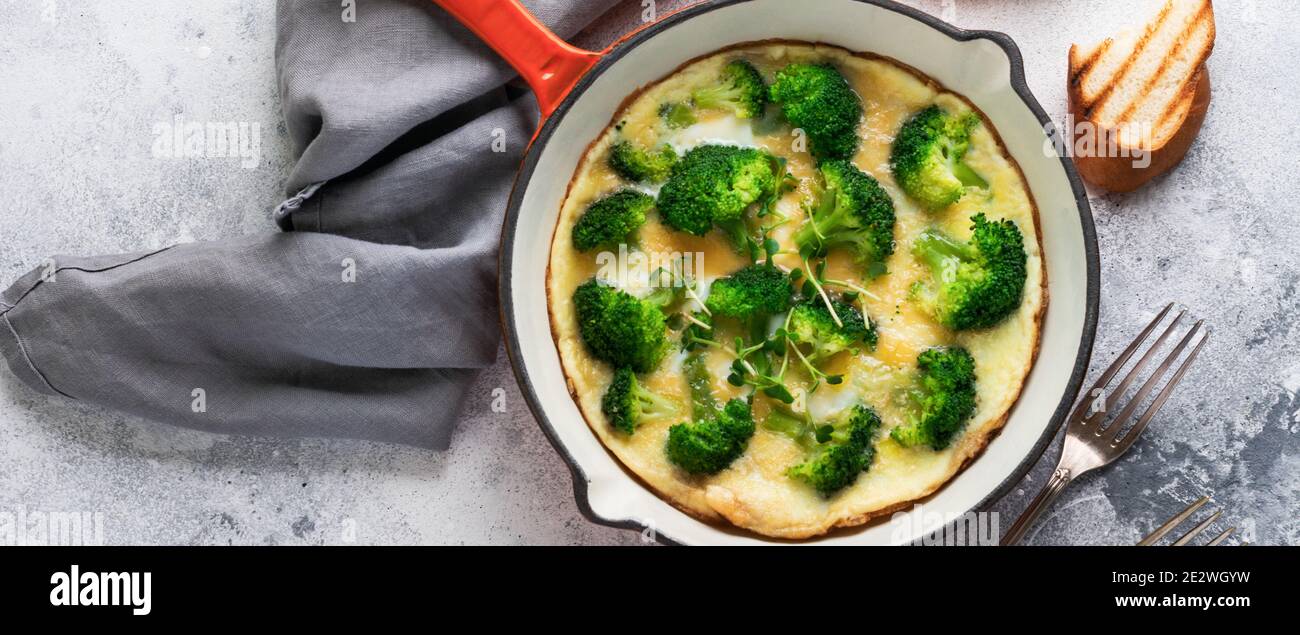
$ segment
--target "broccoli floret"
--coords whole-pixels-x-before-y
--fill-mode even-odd
[[[926,208],[932,210],[942,209],[960,200],[968,186],[987,187],[987,182],[961,161],[968,150],[971,130],[981,122],[979,116],[972,112],[960,117],[948,114],[933,104],[915,114],[904,124],[893,142],[890,161],[895,179],[906,193]]]
[[[827,497],[854,483],[859,475],[870,467],[875,455],[874,441],[882,422],[872,409],[862,405],[858,405],[840,415],[837,421],[831,424],[832,429],[824,442],[820,443],[803,463],[789,468],[787,475],[808,483],[823,496]]]
[[[866,265],[883,262],[894,250],[894,238],[895,211],[891,198],[874,178],[864,173],[848,161],[833,160],[825,162],[820,167],[823,184],[810,216],[795,234],[794,239],[800,252],[813,256],[823,256],[828,248],[843,245],[850,249],[859,263]]]
[[[648,150],[626,140],[620,140],[612,145],[609,152],[608,161],[609,166],[622,177],[632,182],[661,182],[668,178],[672,167],[679,160],[675,151],[670,145],[663,145],[657,150]]]
[[[940,323],[953,330],[979,329],[993,326],[1015,311],[1020,304],[1027,274],[1023,235],[1012,220],[990,221],[981,213],[971,217],[973,234],[969,243],[959,242],[934,229],[923,232],[913,245],[912,252],[930,267],[933,278],[930,283],[920,283],[916,288],[917,296],[931,315]]]
[[[976,393],[974,360],[965,349],[957,347],[927,349],[918,356],[916,385],[910,394],[910,413],[908,423],[891,430],[891,437],[905,447],[927,445],[937,451],[947,447],[975,410]]]
[[[726,277],[715,280],[710,286],[705,305],[712,313],[741,320],[749,320],[756,317],[763,319],[784,311],[789,308],[793,288],[788,274],[769,264],[756,264],[747,266]]]
[[[713,380],[704,353],[694,352],[686,358],[683,368],[690,390],[692,405],[692,422],[677,424],[670,427],[665,450],[670,461],[688,472],[695,474],[712,474],[723,470],[744,452],[755,428],[749,403],[740,399],[733,399],[721,407],[713,391]]]
[[[740,323],[751,343],[762,341],[768,336],[768,318],[789,309],[793,287],[788,274],[768,263],[747,266],[726,277],[717,279],[710,285],[708,295],[705,299],[705,306],[713,315],[734,319]],[[760,369],[765,369],[766,358],[760,357],[755,360]]]
[[[659,106],[658,114],[668,128],[672,129],[685,128],[691,126],[697,121],[693,111],[689,106],[680,102],[665,102]]]
[[[670,426],[666,447],[666,453],[670,461],[687,472],[694,474],[715,474],[726,468],[745,451],[755,429],[749,404],[741,399],[733,399],[711,417]]]
[[[716,224],[722,225],[743,223],[745,212],[750,205],[774,195],[779,181],[773,157],[758,149],[723,145],[703,145],[692,149],[674,166],[670,178],[662,187],[658,196],[659,213],[664,223],[675,229],[702,237]]]
[[[842,325],[836,324],[824,301],[819,298],[813,298],[804,301],[794,307],[790,313],[787,331],[796,339],[796,344],[809,344],[812,348],[808,358],[813,364],[862,343],[867,349],[874,349],[878,341],[878,334],[875,322],[865,317],[855,306],[832,299],[831,304]]]
[[[671,416],[677,413],[677,404],[672,400],[659,395],[641,386],[631,368],[620,368],[616,372],[602,400],[602,410],[613,427],[629,435],[644,421]]]
[[[644,193],[629,189],[622,189],[599,199],[590,205],[574,225],[572,232],[573,247],[582,253],[599,247],[611,247],[630,240],[634,233],[644,224],[648,210],[654,206],[654,198]]]
[[[708,109],[728,109],[740,118],[753,119],[762,117],[767,101],[767,88],[758,70],[751,64],[743,60],[735,60],[724,65],[718,84],[699,88],[693,91],[692,100],[697,107]]]
[[[808,137],[810,154],[819,159],[848,159],[854,155],[859,145],[857,127],[863,115],[862,101],[846,80],[832,65],[796,63],[787,66],[778,73],[770,89],[770,99],[780,104],[785,118],[794,126],[803,130]]]
[[[625,292],[603,284],[594,278],[582,284],[575,290],[573,301],[581,336],[592,355],[617,367],[628,367],[637,372],[649,372],[655,369],[667,351],[666,320],[663,312],[654,303],[643,301]]]
[[[718,278],[708,289],[705,306],[712,316],[737,320],[745,334],[736,341],[748,341],[748,346],[736,344],[737,358],[732,364],[732,373],[727,378],[728,383],[739,386],[751,383],[766,396],[788,403],[794,401],[794,396],[772,369],[772,357],[784,354],[785,337],[770,336],[770,318],[790,308],[790,296],[794,291],[789,275],[769,263],[752,264],[726,277]],[[749,349],[744,353],[737,353],[743,349]]]

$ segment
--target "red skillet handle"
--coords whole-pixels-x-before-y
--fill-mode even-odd
[[[562,40],[541,23],[516,0],[433,0],[471,30],[507,61],[524,79],[536,94],[543,121],[547,118],[563,100],[581,76],[595,64],[602,54],[573,47]]]

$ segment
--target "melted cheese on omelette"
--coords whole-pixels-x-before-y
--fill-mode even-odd
[[[771,537],[799,538],[818,535],[835,527],[857,525],[934,492],[974,458],[1007,418],[1036,355],[1040,317],[1046,302],[1035,206],[1017,165],[1007,156],[989,123],[976,127],[965,162],[990,183],[987,190],[972,189],[955,205],[934,214],[923,210],[899,189],[888,166],[893,137],[910,114],[932,103],[956,114],[972,110],[968,102],[894,63],[827,46],[770,43],[743,46],[694,61],[631,100],[609,128],[593,142],[574,177],[553,237],[548,279],[552,327],[570,389],[592,430],[622,463],[662,497],[699,518],[725,521]],[[601,411],[601,399],[614,370],[588,353],[579,333],[571,300],[574,289],[610,262],[573,249],[572,226],[591,202],[627,184],[607,167],[608,148],[620,135],[650,148],[667,141],[680,153],[705,142],[755,146],[782,157],[801,185],[778,201],[778,210],[792,219],[773,233],[784,249],[794,252],[792,234],[805,216],[801,206],[816,175],[811,156],[797,151],[791,127],[739,120],[721,112],[698,111],[699,122],[685,129],[667,129],[657,115],[660,103],[687,100],[692,88],[715,83],[723,64],[738,57],[753,63],[769,81],[778,69],[792,62],[827,61],[837,66],[863,101],[864,116],[858,130],[862,142],[853,163],[878,180],[894,200],[896,252],[886,261],[889,274],[870,280],[844,250],[831,250],[826,277],[859,283],[876,297],[863,296],[866,310],[880,328],[877,350],[839,354],[826,370],[845,375],[841,385],[823,384],[805,399],[807,410],[820,421],[860,402],[872,407],[884,421],[873,464],[852,485],[826,499],[784,472],[804,459],[807,451],[792,439],[763,427],[767,399],[754,399],[755,432],[746,452],[722,473],[695,477],[670,464],[663,449],[669,426],[689,418],[689,394],[682,373],[683,353],[674,352],[641,381],[650,389],[683,402],[680,419],[647,422],[629,436],[613,430]],[[1026,238],[1028,273],[1022,305],[1008,319],[990,329],[955,334],[936,324],[908,296],[914,281],[928,278],[928,271],[908,251],[919,232],[933,225],[962,240],[970,236],[970,217],[978,212],[1015,221]],[[889,438],[888,430],[904,421],[902,390],[910,382],[918,353],[932,346],[955,344],[965,347],[976,361],[978,406],[963,432],[944,450],[901,447]],[[640,231],[638,249],[646,253],[703,253],[701,287],[750,263],[717,230],[702,238],[668,229],[652,214]],[[709,353],[718,398],[727,399],[748,393],[724,382],[731,359],[722,353]],[[790,269],[802,266],[797,253],[776,255],[777,265]],[[637,185],[653,195],[657,186]]]

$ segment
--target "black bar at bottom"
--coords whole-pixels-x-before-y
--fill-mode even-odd
[[[1297,605],[1291,590],[1300,550],[1285,547],[1141,548],[947,548],[941,547],[768,549],[454,548],[66,547],[0,547],[0,602],[7,618],[27,614],[58,618],[160,620],[271,611],[280,616],[314,619],[382,611],[388,616],[441,614],[445,611],[501,611],[503,617],[529,607],[578,613],[586,605],[621,611],[638,604],[655,613],[681,601],[696,606],[692,614],[709,607],[748,606],[758,611],[779,608],[809,617],[840,603],[929,616],[968,609],[987,616],[994,610],[1006,619],[1021,608],[1067,606],[1090,615],[1099,612],[1212,614],[1222,616],[1281,612]]]

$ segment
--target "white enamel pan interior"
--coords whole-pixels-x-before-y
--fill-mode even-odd
[[[1036,461],[1076,397],[1091,353],[1098,303],[1098,260],[1090,210],[1081,184],[1070,163],[1051,151],[1045,124],[1050,121],[1026,88],[1019,52],[1007,35],[957,29],[912,9],[880,0],[726,0],[692,7],[667,17],[618,44],[586,75],[544,125],[525,160],[508,210],[500,260],[502,315],[510,354],[525,397],[553,444],[573,468],[578,505],[594,522],[640,530],[650,527],[657,539],[686,544],[758,544],[779,542],[730,528],[703,523],[677,510],[631,477],[591,432],[569,394],[548,323],[546,280],[549,246],[568,184],[587,146],[608,125],[625,98],[692,59],[743,42],[779,39],[819,42],[890,57],[915,68],[969,99],[989,117],[1025,176],[1039,209],[1050,296],[1038,360],[1003,431],[969,467],[907,515],[810,541],[832,544],[900,544],[941,527],[947,518],[986,507],[1011,488]]]

